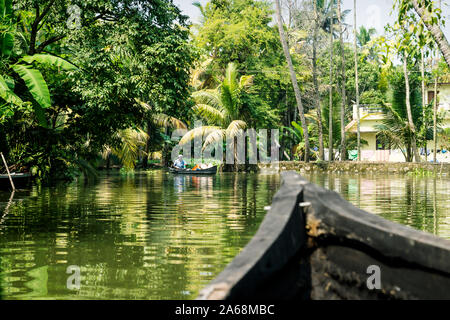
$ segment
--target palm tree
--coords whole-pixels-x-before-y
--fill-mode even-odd
[[[438,81],[438,77],[436,74],[434,81],[434,90],[433,109],[433,142],[434,146],[433,155],[433,162],[436,163],[437,161],[437,104],[437,93]]]
[[[329,161],[334,161],[333,140],[333,56],[334,52],[333,51],[334,29],[333,27],[336,19],[334,6],[336,1],[334,0],[330,0],[327,6],[324,1],[321,8],[321,12],[324,17],[322,21],[322,30],[329,33],[330,45],[329,43],[330,57],[329,82],[329,115],[328,113],[329,120],[328,127],[328,131],[329,143],[328,141],[329,149]]]
[[[145,146],[146,142],[149,138],[146,132],[139,128],[134,129],[132,128],[127,129],[121,130],[115,133],[113,139],[117,141],[113,146],[109,145],[104,145],[102,153],[102,158],[107,161],[107,166],[109,169],[109,160],[111,155],[117,156],[126,169],[134,169],[136,161],[138,157],[140,148]]]
[[[406,107],[408,119],[408,121],[411,132],[412,137],[411,138],[411,144],[415,159],[416,162],[420,162],[420,157],[417,149],[416,136],[416,128],[414,124],[411,108],[410,93],[410,87],[408,70],[407,65],[407,58],[408,56],[406,52],[405,54],[403,64],[403,68],[405,80],[406,98]]]
[[[346,90],[345,85],[346,87],[345,63],[344,44],[343,39],[343,20],[341,8],[341,0],[338,0],[337,9],[339,24],[338,23],[339,29],[340,46],[342,61],[342,66],[341,73],[342,81],[341,85],[342,95],[341,100],[342,98],[341,109],[341,145],[340,160],[342,161],[347,158],[346,151],[346,143],[345,122],[345,118],[346,96]]]
[[[301,95],[296,76],[291,57],[284,30],[284,27],[282,21],[280,0],[275,0],[277,20],[280,37],[280,39],[288,66],[293,87],[297,104],[298,109],[304,133],[305,147],[305,162],[309,162],[309,138],[307,125],[302,102]]]
[[[357,37],[356,37],[358,45],[361,48],[365,46],[370,42],[372,38],[376,33],[376,29],[374,28],[367,29],[363,26],[361,26],[358,33],[357,32]]]
[[[317,71],[317,46],[318,34],[320,26],[319,15],[318,11],[317,0],[313,0],[314,19],[315,23],[313,29],[313,45],[312,43],[313,51],[312,63],[313,69],[313,81],[314,85],[315,97],[317,105],[316,109],[318,122],[318,128],[319,150],[319,156],[320,160],[324,161],[324,151],[323,132],[323,128],[321,110],[320,96]]]
[[[386,114],[382,124],[375,127],[378,129],[378,136],[383,143],[390,146],[392,150],[393,149],[400,149],[404,156],[407,162],[412,162],[414,154],[413,144],[414,142],[414,133],[411,129],[408,119],[403,117],[400,113],[395,110],[395,108],[389,105],[386,105]]]
[[[432,5],[429,0],[411,0],[414,9],[421,18],[437,44],[448,66],[450,67],[450,45],[447,39],[441,29],[438,23],[434,22],[428,16],[429,9],[428,6],[426,11],[425,9],[425,5]]]
[[[247,123],[240,119],[243,111],[240,99],[241,95],[253,84],[253,77],[245,75],[238,78],[237,66],[233,63],[229,63],[227,67],[225,77],[221,84],[215,89],[206,89],[197,91],[191,94],[196,104],[192,109],[197,115],[208,123],[208,125],[195,128],[187,132],[178,143],[183,145],[198,137],[204,137],[205,141],[203,145],[202,152],[208,145],[223,141],[224,136],[229,139],[234,139],[241,134],[241,130],[247,128]],[[236,144],[234,144],[235,148],[235,161],[236,159]]]
[[[151,137],[158,133],[158,130],[164,129],[166,137],[167,137],[169,128],[176,129],[188,129],[185,123],[179,119],[169,115],[163,113],[159,113],[155,112],[151,105],[142,101],[138,99],[135,99],[137,103],[141,106],[146,113],[149,114],[147,124],[147,137],[144,149],[144,155],[142,163],[144,168],[147,168],[148,162],[148,157],[150,153],[150,146],[152,141]],[[163,152],[162,163],[165,167],[166,163],[166,155],[169,147],[167,143],[163,143]]]
[[[359,104],[360,100],[359,91],[359,84],[358,63],[357,40],[357,21],[356,4],[356,0],[354,0],[354,52],[355,74],[355,79],[356,99],[357,121],[357,160],[361,162],[361,146],[360,142],[361,138],[360,133],[360,115]]]
[[[151,137],[151,130],[145,131],[138,127],[134,128],[129,128],[117,131],[112,137],[113,143],[103,146],[102,158],[107,161],[107,167],[109,170],[110,156],[115,155],[122,163],[126,169],[132,169],[134,168],[140,152],[143,151],[145,157],[143,161],[145,167],[148,159],[149,149],[149,144]],[[156,113],[151,116],[151,119],[147,125],[150,126],[155,126],[159,128],[164,128],[187,129],[186,125],[180,120],[174,117],[161,113]],[[141,106],[147,110],[152,109],[149,105],[141,101],[137,100]]]

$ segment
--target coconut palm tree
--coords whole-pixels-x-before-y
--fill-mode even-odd
[[[314,17],[313,38],[312,44],[313,50],[312,62],[313,72],[313,81],[314,85],[315,97],[317,105],[316,108],[318,123],[318,128],[319,150],[319,156],[320,160],[324,161],[324,151],[323,132],[323,128],[321,110],[320,96],[318,79],[317,60],[317,52],[318,36],[320,25],[319,15],[317,3],[317,0],[312,0],[313,4]]]
[[[117,156],[122,163],[125,168],[130,169],[134,169],[136,161],[138,157],[140,148],[145,146],[146,142],[149,138],[146,132],[139,128],[126,128],[128,129],[121,130],[115,133],[113,138],[117,141],[115,145],[105,145],[102,152],[102,158],[108,161],[107,167],[109,167],[109,160],[111,155]]]
[[[450,45],[442,30],[439,25],[433,17],[429,13],[434,10],[431,0],[412,0],[410,4],[414,7],[414,9],[420,17],[431,34],[438,46],[448,66],[450,67]]]
[[[129,128],[117,131],[112,138],[114,142],[103,147],[102,158],[107,161],[107,168],[109,168],[110,155],[115,155],[122,163],[125,168],[129,169],[133,169],[141,151],[145,154],[144,163],[147,161],[147,157],[149,153],[149,142],[152,134],[151,127],[163,128],[186,129],[187,127],[184,122],[174,117],[161,113],[152,113],[147,124],[147,132],[138,127],[134,128]],[[153,109],[149,104],[137,99],[134,100],[143,108],[143,110],[150,113]]]
[[[340,156],[340,160],[342,161],[347,159],[346,148],[346,144],[345,121],[345,109],[347,101],[346,92],[346,78],[345,61],[344,46],[343,35],[344,31],[343,26],[343,19],[341,7],[341,0],[338,0],[337,5],[338,24],[339,30],[340,48],[342,61],[341,64],[341,80],[342,78],[341,87],[342,92],[341,107],[341,135]]]
[[[309,163],[309,155],[310,145],[309,140],[308,131],[301,95],[292,61],[292,60],[287,42],[283,24],[282,20],[281,9],[281,5],[279,0],[275,0],[277,21],[280,37],[280,39],[288,66],[289,71],[294,91],[298,109],[304,133],[305,147],[306,151],[304,161]]]
[[[377,29],[373,28],[368,29],[363,26],[361,26],[357,35],[356,39],[359,47],[361,48],[367,45],[372,39],[372,37],[376,34],[376,30]]]
[[[247,128],[247,123],[241,119],[242,111],[242,104],[240,100],[241,94],[247,90],[253,83],[253,77],[245,75],[238,78],[237,66],[233,63],[229,63],[227,67],[225,77],[220,85],[215,89],[206,89],[197,91],[192,94],[195,104],[193,111],[202,119],[207,122],[208,125],[195,128],[187,132],[182,138],[178,144],[183,145],[198,137],[202,137],[205,139],[202,150],[204,150],[208,145],[223,141],[223,138],[233,139],[241,134],[241,129]]]
[[[413,154],[412,141],[413,133],[409,124],[408,119],[403,118],[395,109],[388,105],[386,107],[386,115],[384,120],[382,124],[376,126],[379,131],[378,133],[378,137],[385,145],[390,145],[391,149],[400,149],[402,152],[407,162],[412,162],[413,158]]]
[[[357,17],[356,4],[356,0],[354,0],[354,56],[355,78],[356,99],[357,121],[357,160],[361,162],[361,150],[360,139],[361,141],[360,132],[360,114],[359,105],[360,101],[359,88],[359,80],[358,67],[357,34]]]

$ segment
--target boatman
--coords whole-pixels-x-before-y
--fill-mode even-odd
[[[175,167],[179,169],[185,169],[186,165],[185,161],[183,160],[182,155],[179,155],[177,159],[174,163],[174,167]]]

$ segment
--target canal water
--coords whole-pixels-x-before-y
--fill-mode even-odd
[[[217,275],[232,260],[254,235],[265,215],[264,206],[269,205],[280,184],[279,175],[221,173],[214,176],[176,176],[161,170],[154,170],[126,176],[119,173],[103,174],[97,183],[88,185],[78,182],[63,186],[43,188],[35,186],[31,190],[16,192],[12,199],[9,193],[0,192],[0,296],[4,299],[194,299],[201,288]],[[337,191],[357,206],[391,220],[450,239],[450,178],[439,178],[334,175],[321,174],[307,177],[313,182]],[[77,284],[73,279],[79,269],[81,282],[79,289],[69,290],[66,283]]]

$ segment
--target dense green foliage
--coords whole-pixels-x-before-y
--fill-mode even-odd
[[[188,41],[189,33],[186,17],[181,15],[179,9],[168,1],[107,0],[77,1],[21,1],[14,3],[17,9],[11,13],[11,33],[15,39],[13,47],[6,48],[2,53],[0,65],[4,81],[0,81],[1,86],[6,82],[10,90],[9,96],[1,95],[5,102],[0,109],[1,148],[13,164],[26,167],[45,177],[69,174],[78,168],[85,170],[95,165],[105,145],[120,146],[122,141],[116,133],[123,129],[145,127],[154,114],[163,112],[174,117],[188,114],[191,106],[188,82],[190,68],[197,54]],[[72,26],[66,22],[73,20],[73,5],[78,5],[80,14],[79,25]],[[143,109],[136,99],[148,102],[152,108]],[[24,103],[14,103],[13,99],[21,99]]]
[[[158,152],[166,162],[174,142],[169,139],[172,128],[186,128],[206,138],[213,130],[221,129],[208,140],[213,141],[225,132],[247,127],[281,129],[281,155],[283,159],[298,158],[302,152],[302,134],[298,129],[299,114],[277,28],[273,22],[272,2],[268,0],[209,0],[206,5],[196,4],[201,15],[200,24],[191,26],[186,16],[169,0],[70,0],[3,0],[0,6],[0,149],[7,157],[13,171],[29,170],[45,179],[58,177],[71,179],[75,174],[94,172],[99,165],[119,162],[129,169],[133,169],[139,160],[145,166],[151,153]],[[395,62],[407,58],[413,120],[420,144],[432,139],[432,114],[430,106],[422,106],[419,71],[419,51],[424,48],[427,58],[434,49],[432,38],[405,1],[397,1],[400,11],[397,23],[386,28],[386,34],[378,36],[374,29],[359,28],[357,39],[360,104],[386,106],[388,118],[396,121],[385,124],[384,131],[403,130],[407,116],[405,101],[405,77]],[[307,118],[313,159],[317,159],[320,126],[323,133],[323,140],[328,148],[330,85],[333,111],[333,148],[338,149],[340,143],[341,68],[342,60],[337,23],[336,1],[317,0],[315,13],[313,2],[304,0],[299,6],[286,6],[285,28]],[[344,57],[346,97],[345,124],[352,122],[352,104],[356,101],[354,49],[350,43],[344,43]],[[402,132],[403,140],[396,145],[409,150],[410,133]],[[313,76],[313,55],[317,57],[317,88]],[[194,129],[195,119],[201,119],[207,123],[203,129]],[[348,134],[348,148],[354,148],[355,135]],[[427,66],[426,81],[431,82],[434,75]],[[413,28],[406,28],[402,21],[413,22]],[[440,19],[440,11],[436,9],[433,17]],[[317,31],[311,22],[317,16]],[[323,121],[317,118],[318,107]]]

